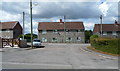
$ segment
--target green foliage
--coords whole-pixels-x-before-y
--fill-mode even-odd
[[[98,35],[93,35],[89,38],[91,39],[98,38]]]
[[[27,41],[27,42],[31,42],[31,34],[25,34],[24,37]],[[33,34],[33,39],[37,38],[37,35],[35,34]],[[20,35],[19,38],[22,38],[23,36],[24,35]]]
[[[90,36],[92,35],[92,31],[90,30],[85,30],[85,41],[86,43],[90,41]]]
[[[98,50],[110,53],[116,54],[120,54],[119,52],[120,50],[120,43],[119,45],[120,39],[116,38],[105,38],[93,36],[92,35],[90,39],[91,42],[91,46]]]

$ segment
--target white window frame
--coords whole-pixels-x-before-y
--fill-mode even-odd
[[[9,33],[11,31],[8,29],[4,31],[7,32]]]
[[[72,41],[72,38],[70,37],[68,37],[67,36],[66,41]],[[70,40],[68,39],[70,38]]]
[[[1,33],[2,33],[1,29],[0,32]]]
[[[54,38],[57,40],[53,40],[53,37],[52,40],[53,42],[57,42],[58,41],[57,37]]]
[[[77,37],[77,41],[81,41],[81,37]]]
[[[53,33],[58,33],[58,30],[53,30]]]
[[[47,32],[47,30],[42,30],[42,34],[46,34]]]
[[[69,33],[70,30],[66,30],[66,33]]]
[[[47,42],[47,38],[42,38],[42,42]]]
[[[78,30],[78,33],[82,32],[80,31],[82,30]]]
[[[117,35],[116,31],[114,31],[113,30],[112,35]]]
[[[107,32],[103,32],[103,35],[107,35]]]

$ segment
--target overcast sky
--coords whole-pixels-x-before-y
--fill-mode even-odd
[[[118,2],[109,2],[105,0],[101,0],[97,2],[33,2],[33,30],[35,34],[37,34],[38,22],[55,22],[60,20],[58,19],[63,19],[64,22],[63,16],[65,15],[66,17],[66,21],[75,21],[80,22],[78,21],[83,21],[84,25],[86,30],[93,30],[94,24],[99,24],[100,22],[100,18],[99,20],[100,15],[103,15],[103,23],[108,24],[113,24],[116,19],[118,22]],[[2,1],[4,2],[0,2],[0,19],[2,22],[13,21],[19,21],[22,26],[23,21],[22,20],[22,13],[24,10],[25,14],[25,33],[30,33],[30,11],[29,2],[6,2]],[[38,4],[37,5],[37,6],[34,5]]]

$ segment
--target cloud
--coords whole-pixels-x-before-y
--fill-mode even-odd
[[[34,0],[32,1],[43,2],[99,2],[100,0]],[[29,2],[29,0],[1,0],[4,2]],[[118,2],[120,0],[107,0],[105,1],[112,2]],[[102,0],[103,1],[105,0]]]
[[[22,14],[18,14],[14,15],[9,13],[5,11],[0,10],[1,17],[1,21],[21,21]],[[5,16],[4,17],[4,15],[5,15]]]
[[[57,22],[62,18],[63,20],[63,16],[66,15],[66,21],[83,21],[86,29],[93,29],[93,25],[97,23],[97,25],[100,21],[99,22],[99,17],[102,13],[100,9],[99,8],[101,2],[38,2],[38,6],[34,6],[33,4],[33,29],[34,33],[36,33],[37,35],[38,31],[37,33],[38,23],[36,22],[56,22],[57,20]],[[2,19],[2,21],[20,21],[20,22],[22,26],[22,13],[24,10],[25,14],[25,33],[30,33],[30,31],[31,33],[30,28],[31,30],[30,25],[31,27],[30,22],[30,7],[29,2],[2,2],[1,4],[0,2],[0,6],[3,8],[0,8],[0,13],[2,13],[2,16],[0,15],[1,16],[0,19]],[[108,2],[110,3],[106,3],[109,7],[109,9],[106,8],[108,7],[104,8],[107,9],[106,16],[103,17],[103,23],[114,23],[114,20],[117,19],[118,11],[117,12],[118,8],[118,3],[116,2]],[[33,3],[34,5],[34,2]]]
[[[118,13],[119,11],[118,10],[119,6],[117,2],[113,2],[115,3],[108,3],[110,6],[108,12],[108,16],[110,17],[114,17],[112,16],[117,17],[118,17]]]
[[[85,30],[93,30],[94,24],[96,23],[92,22],[84,22]]]
[[[33,22],[33,32],[37,34],[38,32],[38,22]]]
[[[107,15],[109,7],[111,6],[109,5],[105,2],[103,3],[99,6],[99,8],[105,17]]]
[[[27,2],[19,2],[21,3],[17,2],[2,2],[1,5],[2,3],[1,9],[2,7],[2,10],[11,14],[15,14],[22,13],[24,10],[25,12],[29,11],[29,3]]]
[[[84,2],[80,3],[82,2],[76,2],[78,3],[74,2],[70,3],[72,2],[64,3],[53,3],[49,2],[51,3],[43,3],[41,4],[40,2],[40,5],[37,10],[38,14],[34,14],[34,16],[33,14],[34,18],[42,18],[40,17],[45,18],[49,18],[57,16],[62,16],[66,15],[68,17],[66,18],[71,18],[72,20],[72,18],[76,19],[81,18],[94,18],[99,16],[100,13],[101,15],[101,11],[97,8],[100,7],[96,4],[98,3],[87,2],[89,3]],[[93,13],[95,14],[90,14]]]

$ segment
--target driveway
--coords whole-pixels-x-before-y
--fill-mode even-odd
[[[91,51],[85,47],[90,46],[89,44],[71,44],[55,43],[44,43],[43,46],[46,46],[43,48],[39,48],[28,50],[24,48],[4,48],[4,51],[0,53],[2,53],[2,67],[4,68],[25,69],[118,69],[118,57],[107,55]]]

